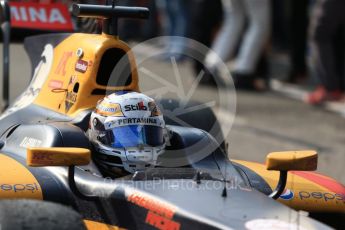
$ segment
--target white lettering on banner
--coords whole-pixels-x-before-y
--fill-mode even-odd
[[[20,7],[20,14],[22,15],[21,18],[22,21],[28,21],[28,20],[25,8],[24,7]]]
[[[54,8],[54,9],[51,10],[50,18],[49,22],[52,23],[58,22],[62,24],[65,24],[66,22],[65,18],[62,16],[59,10]]]
[[[29,10],[29,14],[31,17],[31,21],[38,21],[36,20],[46,22],[47,20],[46,13],[44,9],[37,9],[30,7]]]
[[[16,7],[11,7],[10,9],[11,13],[11,17],[15,19],[17,21],[19,21],[21,19],[17,9]]]
[[[66,24],[66,20],[62,14],[61,13],[59,9],[55,8],[50,9],[29,7],[28,8],[24,7],[19,7],[15,6],[11,6],[11,14],[13,18],[17,21],[24,21],[48,23],[57,23]]]

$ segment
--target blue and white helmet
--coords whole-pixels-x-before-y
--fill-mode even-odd
[[[90,126],[88,133],[89,137],[95,148],[96,152],[94,156],[95,161],[105,173],[112,175],[123,174],[124,171],[131,173],[149,168],[156,165],[158,156],[164,152],[165,146],[164,133],[165,123],[160,110],[153,99],[143,94],[135,92],[121,92],[112,94],[99,101],[95,110],[91,115]]]

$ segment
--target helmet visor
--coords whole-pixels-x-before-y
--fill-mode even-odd
[[[164,143],[163,132],[163,128],[155,126],[141,125],[132,125],[128,126],[118,127],[100,133],[98,140],[102,142],[105,145],[115,148],[119,148],[136,147],[140,145],[146,145],[154,147],[163,145]]]

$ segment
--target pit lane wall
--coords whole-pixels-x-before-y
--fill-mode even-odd
[[[303,210],[309,212],[330,212],[345,213],[345,186],[331,178],[314,172],[292,171],[288,173],[287,185],[285,190],[278,200],[280,202],[288,206],[297,210]],[[274,190],[279,180],[279,172],[266,170],[266,166],[264,164],[235,160],[232,161],[245,167],[254,172],[264,179],[268,183],[272,190]]]

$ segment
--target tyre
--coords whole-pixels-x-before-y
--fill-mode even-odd
[[[319,221],[335,229],[340,230],[344,229],[344,227],[345,213],[324,213],[320,212],[322,213],[310,213],[310,217]]]
[[[5,200],[0,202],[0,224],[1,230],[17,229],[24,229],[28,230],[35,229],[40,229],[63,230],[74,229],[81,230],[86,228],[80,215],[72,209],[62,205],[49,202],[40,201],[32,200]]]

